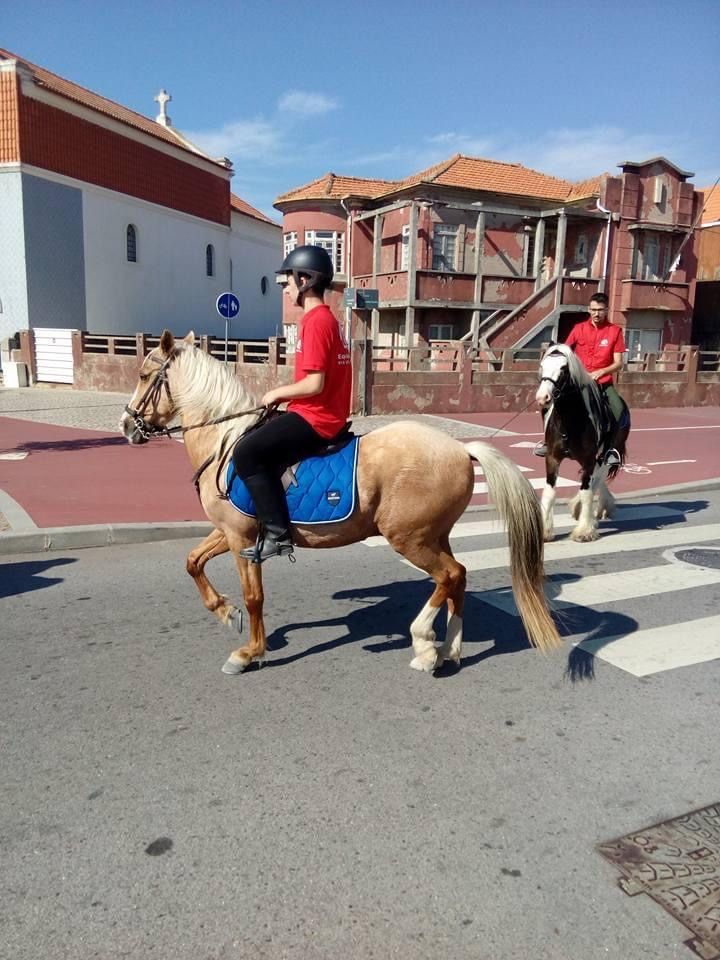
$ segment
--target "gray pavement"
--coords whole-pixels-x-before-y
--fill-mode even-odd
[[[77,390],[68,387],[39,385],[32,388],[20,389],[0,388],[0,416],[8,417],[72,428],[116,432],[121,411],[130,398],[128,394]],[[468,437],[469,424],[440,416],[425,414],[414,415],[404,414],[400,416],[354,416],[353,421],[353,431],[363,434],[401,419],[426,422],[457,438]],[[472,426],[472,433],[478,436],[490,436],[498,432],[493,428]]]

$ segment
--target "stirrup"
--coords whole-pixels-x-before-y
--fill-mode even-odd
[[[289,539],[277,540],[259,535],[254,546],[239,551],[239,556],[255,564],[261,564],[266,560],[276,556],[287,556],[292,563],[296,562],[296,558],[293,556],[294,550],[293,544]]]
[[[605,452],[602,461],[603,465],[608,466],[620,466],[622,462],[619,452],[615,448],[611,448]]]
[[[534,455],[540,457],[545,458],[547,454],[547,445],[543,442],[539,442],[535,447],[533,451]]]

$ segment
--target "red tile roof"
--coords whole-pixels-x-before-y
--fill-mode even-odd
[[[385,197],[421,184],[435,184],[480,192],[495,193],[519,197],[569,202],[598,195],[603,175],[576,183],[547,175],[515,163],[502,162],[456,154],[450,158],[401,180],[394,181],[343,176],[329,173],[307,184],[280,195],[275,202],[276,206],[289,201],[327,199],[338,199],[351,195],[374,199]]]
[[[117,103],[63,78],[7,50],[0,48],[0,60],[17,60],[19,64],[29,69],[33,75],[36,84],[56,94],[143,132],[189,152],[197,154],[214,163],[222,164],[195,148],[171,127],[166,127]]]
[[[702,214],[701,223],[704,225],[720,221],[720,183],[716,183],[714,190],[712,186],[696,188],[704,193],[704,199],[705,207]]]
[[[371,198],[379,196],[395,186],[395,181],[349,177],[329,172],[321,177],[305,185],[289,191],[277,197],[275,203],[309,199],[340,199],[350,195]]]
[[[518,164],[496,161],[456,154],[447,161],[419,173],[400,183],[396,189],[401,189],[421,183],[432,183],[471,190],[560,201],[568,199],[573,185],[569,181],[543,174]]]
[[[571,200],[579,200],[599,196],[602,184],[603,178],[610,175],[605,173],[582,181],[574,183],[568,199]]]
[[[233,210],[240,213],[280,228],[282,226],[252,206],[246,201],[231,192],[230,197],[231,206]]]

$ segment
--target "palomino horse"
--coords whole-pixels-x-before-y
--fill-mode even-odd
[[[348,519],[340,523],[292,527],[293,542],[299,547],[322,548],[344,546],[381,533],[398,553],[435,580],[435,590],[410,627],[414,657],[410,666],[430,673],[447,660],[459,662],[461,654],[466,571],[454,558],[449,543],[450,530],[469,504],[474,482],[472,458],[480,462],[494,501],[508,529],[511,576],[516,603],[531,643],[545,651],[561,643],[543,592],[543,547],[542,520],[536,494],[513,463],[487,444],[476,442],[464,445],[436,430],[406,421],[382,428],[361,437],[357,475],[357,507]],[[232,653],[222,669],[227,674],[241,673],[254,659],[263,660],[266,648],[263,608],[262,567],[238,557],[238,552],[256,542],[256,521],[243,515],[217,493],[222,461],[245,431],[257,420],[259,408],[227,366],[195,348],[193,333],[177,343],[170,332],[164,330],[158,347],[151,351],[142,364],[136,389],[119,426],[131,444],[143,443],[154,433],[162,433],[174,415],[179,415],[187,453],[194,467],[202,506],[215,529],[188,557],[187,570],[195,581],[205,605],[228,627],[235,628],[242,622],[238,609],[216,591],[203,572],[208,559],[231,550],[236,560],[249,619],[249,642]],[[436,645],[433,624],[441,605],[447,604],[448,618],[446,639],[441,646]]]
[[[603,401],[600,389],[571,349],[563,344],[551,344],[540,361],[540,384],[535,399],[543,411],[546,443],[546,484],[542,497],[542,506],[545,540],[552,540],[554,533],[553,510],[559,465],[565,457],[577,461],[581,468],[580,490],[570,503],[570,511],[577,524],[570,534],[571,539],[582,542],[595,540],[598,536],[597,521],[611,516],[615,502],[605,483],[616,475],[621,464],[625,462],[625,446],[630,427],[628,411],[620,424],[614,424],[607,447],[616,449],[622,463],[608,467],[599,462],[605,446],[602,435]],[[596,493],[598,498],[597,509],[593,511],[593,500]]]

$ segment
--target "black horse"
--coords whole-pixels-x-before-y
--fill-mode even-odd
[[[571,539],[583,542],[598,538],[597,520],[611,516],[615,502],[606,485],[617,473],[625,461],[626,443],[630,428],[629,410],[625,404],[619,421],[612,415],[602,390],[587,372],[572,350],[564,344],[552,344],[547,349],[540,363],[540,384],[535,398],[543,411],[546,446],[546,483],[542,498],[545,540],[551,540],[554,534],[553,509],[556,493],[555,488],[560,463],[567,458],[577,461],[581,468],[580,490],[570,503],[570,511],[577,524],[570,534]],[[597,508],[593,510],[593,498],[597,494]]]

